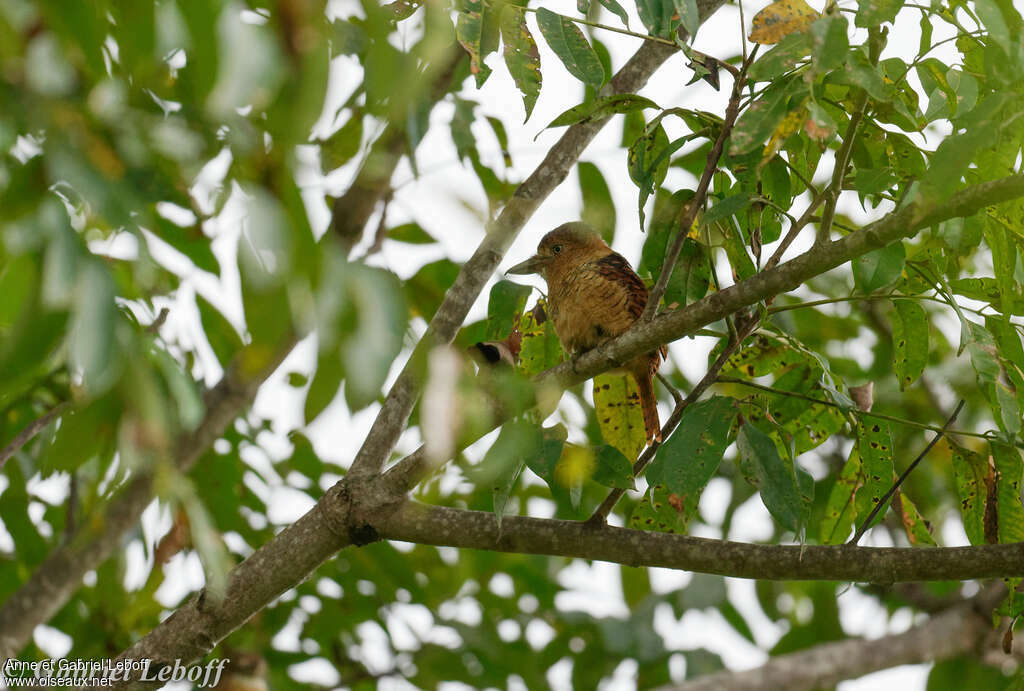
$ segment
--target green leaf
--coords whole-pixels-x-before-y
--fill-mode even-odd
[[[154,233],[159,239],[164,241],[183,254],[199,269],[219,276],[220,270],[219,264],[212,250],[210,238],[206,237],[202,231],[199,222],[188,228],[183,228],[159,215],[156,218],[156,226]]]
[[[646,473],[649,484],[664,486],[670,493],[678,495],[681,506],[682,522],[686,522],[696,514],[701,493],[716,471],[730,442],[730,433],[737,413],[733,398],[713,396],[690,406],[684,411],[676,430],[659,448]]]
[[[895,476],[893,460],[893,446],[891,433],[888,423],[884,420],[861,418],[857,425],[857,447],[861,462],[863,480],[855,499],[857,516],[863,521],[873,511],[892,484]],[[887,509],[883,508],[876,515],[871,525],[875,525],[883,519]]]
[[[855,25],[859,27],[870,28],[888,22],[894,22],[896,15],[904,4],[904,0],[862,0],[857,6]]]
[[[768,87],[764,94],[744,111],[739,118],[730,138],[729,154],[736,156],[751,152],[771,135],[789,112],[791,104],[795,106],[803,103],[808,88],[803,80],[791,78]]]
[[[652,36],[670,37],[674,25],[673,16],[675,12],[675,3],[671,0],[636,0],[636,5],[640,19]]]
[[[425,265],[413,276],[405,282],[406,293],[413,308],[417,314],[429,322],[440,305],[447,291],[453,284],[460,271],[459,265],[448,259],[442,259]]]
[[[762,376],[769,374],[777,374],[780,370],[803,363],[804,359],[800,353],[781,341],[765,334],[756,334],[749,343],[729,358],[722,370],[722,374],[740,373],[750,378]],[[712,351],[711,355],[717,357],[716,352]]]
[[[897,241],[883,248],[869,252],[851,261],[854,279],[858,289],[864,293],[869,294],[894,282],[902,273],[905,261],[905,249],[901,241]]]
[[[241,337],[233,325],[225,318],[221,312],[200,295],[196,294],[196,303],[199,311],[204,334],[218,360],[222,366],[226,366],[243,346]]]
[[[851,533],[858,513],[855,499],[858,491],[863,486],[863,475],[861,459],[855,446],[831,490],[825,509],[820,530],[820,536],[822,544],[844,544]]]
[[[702,225],[710,225],[719,220],[724,219],[737,214],[747,208],[751,203],[750,195],[743,193],[734,195],[730,196],[715,203],[704,215],[702,219]]]
[[[534,455],[539,442],[539,435],[533,425],[523,420],[516,420],[503,426],[498,438],[485,455],[482,462],[497,472],[492,488],[493,509],[499,528],[511,493],[529,457]]]
[[[1014,543],[1024,541],[1024,507],[1021,500],[1021,486],[1024,469],[1019,451],[1014,447],[992,441],[990,445],[990,452],[993,459],[997,476],[998,535],[1000,543]]]
[[[639,222],[642,228],[645,221],[644,207],[648,198],[662,185],[668,170],[669,158],[666,154],[670,146],[667,135],[660,121],[646,127],[645,132],[630,148],[627,161],[630,177],[639,188],[638,203]]]
[[[606,487],[630,490],[636,490],[633,475],[632,462],[612,445],[602,445],[595,450],[595,467],[592,479],[596,482]]]
[[[486,338],[490,340],[502,340],[508,337],[513,330],[516,320],[521,314],[525,306],[526,301],[532,291],[530,286],[518,284],[505,280],[497,282],[492,288],[489,295]]]
[[[355,329],[349,332],[341,346],[346,380],[345,395],[351,409],[360,409],[377,399],[391,366],[401,349],[408,316],[399,279],[391,272],[355,264],[349,266],[350,272],[346,279],[346,294],[350,299],[349,308],[354,311]]]
[[[812,47],[812,39],[809,33],[805,32],[790,33],[780,42],[758,58],[751,66],[748,73],[752,82],[770,81],[782,75],[792,69],[804,58],[810,54]]]
[[[339,391],[344,373],[341,356],[336,348],[325,350],[319,354],[316,365],[316,369],[306,395],[304,406],[304,421],[308,425],[331,403]]]
[[[810,28],[810,32],[813,38],[812,63],[817,72],[826,72],[840,67],[847,60],[849,49],[847,34],[847,20],[839,14],[822,17],[814,21]]]
[[[616,227],[616,209],[608,186],[600,170],[595,164],[588,162],[580,162],[577,167],[580,188],[582,196],[582,220],[596,230],[609,245],[613,243]]]
[[[805,520],[809,507],[809,499],[797,485],[797,478],[791,461],[784,460],[779,454],[775,442],[766,434],[751,424],[742,424],[739,430],[737,445],[740,455],[740,466],[745,478],[754,486],[759,489],[764,505],[779,524],[790,531],[797,532]]]
[[[114,335],[118,312],[114,299],[115,293],[114,283],[109,274],[98,261],[87,261],[79,269],[76,283],[75,302],[69,337],[69,358],[72,368],[81,373],[83,389],[93,396],[103,392],[113,384],[121,367],[118,342]]]
[[[426,231],[419,224],[414,222],[410,222],[389,229],[386,233],[387,237],[393,241],[411,244],[433,244],[438,241]]]
[[[988,473],[988,463],[986,458],[980,454],[969,450],[947,439],[952,455],[952,462],[961,515],[966,533],[971,543],[975,545],[985,544],[984,518],[986,506],[987,488],[985,480]]]
[[[325,141],[321,142],[321,156],[322,166],[325,171],[333,171],[346,163],[359,152],[363,134],[363,123],[364,119],[360,113],[353,113],[345,124]]]
[[[456,36],[458,41],[465,49],[470,56],[471,62],[470,69],[475,78],[477,88],[482,87],[492,70],[483,62],[482,47],[484,20],[483,15],[488,6],[483,0],[459,0],[458,5],[459,14],[456,24]]]
[[[622,22],[627,28],[629,24],[628,19],[628,15],[623,7],[615,0],[598,0],[602,6],[617,16]]]
[[[661,109],[656,103],[647,98],[634,94],[617,94],[586,102],[568,109],[563,112],[549,123],[548,128],[583,123],[621,113],[627,113],[649,108]]]
[[[893,500],[908,539],[912,546],[936,546],[936,543],[930,532],[930,527],[927,521],[923,519],[913,502],[902,491],[898,491],[893,495]]]
[[[895,310],[893,322],[894,364],[901,391],[916,380],[922,373],[927,362],[929,349],[929,327],[927,314],[918,302],[913,300],[893,300]]]
[[[694,239],[687,237],[684,242],[680,255],[666,288],[664,299],[665,304],[671,309],[690,304],[704,297],[709,289],[711,279],[709,259],[704,245]]]
[[[674,0],[674,4],[676,11],[679,15],[681,24],[686,31],[690,38],[691,43],[699,28],[700,24],[700,18],[699,9],[696,0]]]
[[[566,17],[554,13],[543,7],[537,9],[537,19],[541,32],[549,45],[572,75],[581,81],[597,88],[604,82],[605,72],[596,53],[577,26]]]
[[[631,529],[653,531],[670,533],[685,532],[687,520],[684,516],[682,498],[678,495],[670,493],[663,485],[652,485],[648,499],[640,502],[635,505],[629,517],[629,525]]]
[[[604,441],[617,449],[628,458],[635,460],[646,444],[646,435],[637,384],[631,375],[623,373],[603,373],[593,379],[594,410]]]
[[[542,86],[542,76],[540,68],[540,58],[537,45],[526,23],[524,10],[509,4],[501,12],[501,33],[504,44],[504,58],[508,69],[523,97],[527,121],[530,117]]]
[[[536,306],[524,315],[520,327],[522,334],[522,344],[519,363],[521,371],[526,377],[531,377],[561,362],[563,355],[561,345],[554,331],[553,324],[548,317],[546,304],[545,300],[538,300]]]
[[[365,30],[360,26],[349,21],[337,19],[331,24],[331,46],[333,55],[358,55],[364,51],[367,41]]]
[[[1002,130],[1001,113],[1006,102],[1002,94],[994,94],[987,97],[978,104],[961,123],[966,129],[962,132],[953,134],[943,139],[932,156],[926,173],[922,180],[922,192],[927,196],[936,200],[946,198],[955,191],[968,168],[980,150],[995,143],[997,134]]]

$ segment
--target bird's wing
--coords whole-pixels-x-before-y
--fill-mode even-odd
[[[630,318],[622,331],[640,317],[647,303],[648,293],[646,286],[624,258],[617,253],[612,252],[592,262],[593,271],[603,280],[598,292],[607,293],[607,297],[616,303],[615,307],[619,309],[623,307]]]

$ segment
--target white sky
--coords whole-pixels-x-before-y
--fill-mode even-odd
[[[445,257],[465,261],[482,238],[487,202],[477,178],[458,161],[447,129],[454,107],[446,101],[433,110],[430,130],[417,151],[418,179],[404,160],[395,176],[397,190],[387,215],[390,227],[414,219],[440,241],[440,246],[421,247],[386,241],[375,261],[408,279],[422,264]],[[486,60],[495,71],[481,91],[466,86],[462,95],[482,103],[477,113],[499,117],[507,129],[513,166],[507,177],[518,182],[530,174],[565,128],[543,131],[544,124],[582,99],[583,87],[569,76],[541,38],[532,14],[529,22],[540,49],[544,83],[531,120],[524,124],[522,100],[497,53]],[[202,342],[192,296],[196,290],[221,307],[239,325],[242,321],[233,251],[245,214],[244,205],[229,203],[221,217],[207,227],[225,272],[220,280],[189,267],[188,262],[158,241],[152,253],[185,277],[164,329],[185,344]],[[767,654],[741,637],[714,610],[688,612],[678,621],[666,606],[654,619],[670,650],[705,647],[720,654],[731,669],[747,669],[764,663]],[[604,128],[580,158],[600,166],[615,200],[618,220],[615,248],[635,265],[644,239],[635,212],[637,189],[627,176],[620,118]],[[290,371],[311,372],[315,358],[315,344],[306,339],[261,391],[254,412],[273,421],[276,434],[260,437],[272,458],[289,454],[285,433],[302,425],[303,392],[285,384],[282,377]],[[569,590],[558,598],[558,607],[625,616],[617,565],[576,561],[560,573],[559,580]],[[340,396],[305,430],[323,459],[346,467],[375,418],[376,406],[351,415]],[[678,54],[663,65],[641,93],[665,107],[688,106],[723,113],[731,83],[724,72],[719,93],[702,81],[686,87],[691,74]],[[503,270],[532,253],[541,235],[561,223],[580,218],[580,197],[574,171],[533,216],[501,265]],[[874,600],[849,587],[838,599],[845,631],[872,637],[905,630],[912,624],[909,610],[900,610],[890,621]],[[321,177],[314,148],[301,154],[308,166],[299,177],[315,228],[323,232],[330,217],[324,194],[336,195],[346,188],[356,172],[352,164]],[[698,32],[694,47],[723,60],[740,53],[739,9],[732,4],[719,10]],[[268,501],[270,521],[280,525],[289,524],[312,506],[312,500],[283,481],[268,484],[251,472],[246,486]],[[332,115],[362,77],[357,61],[344,57],[334,60],[324,116],[313,130],[321,138],[342,124]],[[761,647],[771,647],[785,630],[767,619],[758,606],[752,581],[726,579],[731,599],[744,615]],[[202,571],[195,554],[179,554],[165,568],[169,577],[156,596],[170,609],[202,583]],[[923,690],[928,665],[897,668],[840,684],[841,691]],[[396,606],[389,628],[398,642],[406,631],[417,631],[421,637],[445,641],[446,631],[431,626],[431,614],[414,604]],[[757,541],[770,538],[770,517],[756,496],[738,511],[729,539]],[[919,42],[918,12],[904,10],[891,32],[885,56],[914,57]],[[711,339],[687,339],[671,344],[672,355],[692,381],[703,374]],[[729,482],[715,478],[702,498],[701,513],[716,524],[729,500]],[[639,47],[641,40],[597,30],[611,53],[614,71]],[[362,652],[372,669],[387,669],[381,629],[367,625]],[[142,519],[146,541],[152,545],[171,525],[168,511],[153,504]],[[338,684],[328,664],[309,650],[312,659],[292,672],[301,680]],[[62,501],[67,491],[66,475],[32,482],[29,491],[48,503]],[[50,627],[38,627],[35,640],[48,653],[61,657],[71,648],[67,637]],[[139,540],[129,545],[128,585],[139,588],[149,563]],[[474,128],[484,162],[502,171],[499,145],[485,125]],[[658,593],[680,587],[692,577],[687,573],[651,568],[652,581]],[[224,176],[228,160],[222,155],[205,168],[195,188],[199,197]],[[305,650],[298,637],[301,615],[272,642],[277,648]],[[623,663],[606,689],[633,689],[635,664]],[[345,17],[360,11],[355,0],[329,0],[329,15]],[[693,187],[696,181],[687,173],[673,167],[665,183],[669,188]],[[468,597],[452,604],[450,610],[464,621],[480,620]],[[967,544],[958,521],[945,522],[943,544]],[[267,457],[255,452],[247,457],[264,478],[277,478]],[[548,675],[556,688],[569,688],[570,669],[560,663]],[[540,625],[524,632],[510,630],[501,635],[523,635],[541,645],[551,634]],[[839,210],[857,221],[869,218],[854,200],[844,200]],[[208,383],[215,381],[220,371],[205,345],[203,362]],[[403,436],[398,451],[411,452],[422,441],[415,430]],[[485,317],[489,283],[466,321]],[[816,181],[831,175],[830,154],[825,154]],[[744,3],[746,24],[765,3]],[[571,425],[582,417],[569,405],[560,413]],[[0,529],[0,549],[13,549],[9,534]],[[714,529],[695,525],[694,533],[721,538]],[[682,129],[669,118],[664,121],[671,137]],[[786,256],[801,252],[808,245],[802,237]],[[411,688],[402,682],[387,681],[380,688]],[[619,20],[605,12],[600,21],[616,26]],[[672,663],[673,674],[683,674],[681,657]],[[643,27],[630,6],[631,27]],[[493,435],[470,451],[483,452]],[[411,41],[407,21],[398,33]],[[531,503],[536,515],[547,515],[545,508]],[[934,40],[944,38],[943,27],[936,26]],[[337,477],[324,477],[320,485],[329,486]],[[797,200],[796,216],[808,200]],[[728,284],[730,271],[718,273]],[[0,491],[8,484],[0,475]]]

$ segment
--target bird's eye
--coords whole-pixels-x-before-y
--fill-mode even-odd
[[[554,245],[552,248],[552,253],[554,254],[558,254],[562,250],[562,246],[560,245]]]

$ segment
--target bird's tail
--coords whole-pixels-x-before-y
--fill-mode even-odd
[[[645,366],[643,371],[633,373],[638,385],[638,390],[644,422],[647,440],[661,442],[662,438],[656,400],[653,387],[653,379],[649,367]]]

